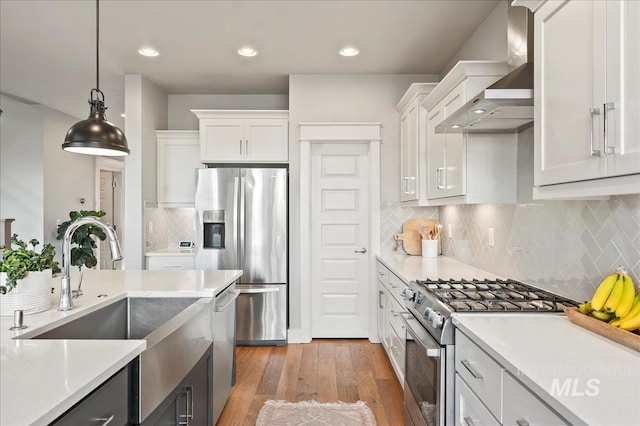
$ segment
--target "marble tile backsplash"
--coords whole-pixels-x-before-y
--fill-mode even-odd
[[[195,214],[193,208],[147,208],[145,211],[145,221],[146,251],[150,251],[167,248],[178,247],[179,241],[186,240],[195,241]],[[148,224],[152,222],[152,232],[149,232],[150,228]]]
[[[443,254],[501,276],[524,281],[580,301],[589,299],[602,278],[612,272],[615,265],[624,265],[637,283],[640,278],[640,195],[613,196],[609,200],[593,201],[544,201],[526,204],[474,205],[448,206],[440,208],[440,220],[444,227]],[[489,228],[494,228],[495,244],[489,247]],[[453,235],[446,235],[447,224],[451,225]]]
[[[382,202],[380,208],[381,208],[380,221],[381,224],[380,235],[381,242],[380,249],[382,253],[394,253],[395,242],[394,235],[402,232],[402,224],[409,219],[438,219],[439,213],[437,207],[406,207],[397,202]],[[400,247],[397,253],[406,254]]]

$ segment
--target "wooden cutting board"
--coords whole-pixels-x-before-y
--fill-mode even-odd
[[[396,242],[402,241],[402,246],[405,252],[410,255],[422,255],[422,249],[421,236],[418,230],[418,226],[422,226],[425,231],[429,229],[434,229],[435,225],[439,223],[439,220],[427,219],[411,219],[404,222],[402,228],[402,233],[394,235]]]

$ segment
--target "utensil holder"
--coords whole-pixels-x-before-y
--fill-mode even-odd
[[[438,256],[439,248],[438,240],[422,239],[422,257],[430,258],[434,258]]]

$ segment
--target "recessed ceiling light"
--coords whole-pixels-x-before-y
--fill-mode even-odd
[[[121,116],[123,118],[125,118],[126,114],[125,116],[125,113],[122,113]]]
[[[139,48],[138,52],[140,55],[150,57],[155,57],[159,55],[159,52],[155,49],[151,47],[144,47],[140,49]]]
[[[457,124],[452,125],[450,127],[454,129],[458,129],[461,128],[461,125]]]
[[[486,112],[486,110],[484,109],[478,108],[480,109],[475,109],[474,108],[473,113],[477,114],[481,114]]]
[[[257,55],[257,50],[251,47],[246,46],[241,48],[237,51],[239,55],[247,57],[252,57]]]
[[[359,54],[361,52],[355,47],[345,47],[339,51],[340,55],[348,57],[355,56]]]

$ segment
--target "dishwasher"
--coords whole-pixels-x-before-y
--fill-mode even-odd
[[[236,300],[240,294],[240,290],[236,289],[236,285],[234,282],[216,297],[214,319],[213,367],[212,424],[216,424],[229,396],[232,387],[235,383],[235,345],[236,331],[235,322]]]

